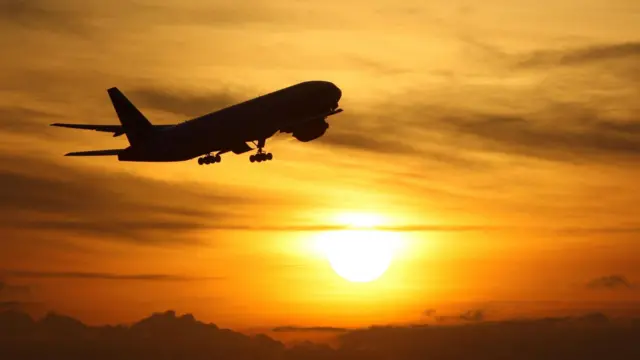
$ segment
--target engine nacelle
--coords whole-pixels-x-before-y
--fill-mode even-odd
[[[296,129],[292,133],[293,137],[302,142],[306,142],[314,140],[322,136],[326,131],[329,127],[329,124],[323,119],[315,121],[306,124]]]

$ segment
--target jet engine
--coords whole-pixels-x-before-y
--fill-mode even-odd
[[[307,123],[300,127],[295,129],[292,133],[293,137],[302,142],[306,142],[311,141],[320,137],[325,133],[329,126],[329,124],[323,119],[320,119]]]

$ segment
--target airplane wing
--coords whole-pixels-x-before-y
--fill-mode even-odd
[[[243,142],[242,142],[237,145],[228,149],[231,151],[235,154],[239,155],[240,154],[245,153],[252,150],[252,149],[247,143]]]
[[[104,125],[82,124],[72,124],[58,123],[54,123],[49,126],[63,127],[68,128],[87,130],[91,130],[100,132],[104,132],[113,133],[113,137],[117,137],[125,134],[122,125]],[[164,128],[174,126],[172,125],[153,125],[153,128]]]

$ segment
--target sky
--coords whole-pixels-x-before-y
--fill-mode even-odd
[[[527,316],[544,312],[596,310],[640,311],[640,244],[639,171],[640,139],[640,4],[635,0],[487,1],[289,1],[148,1],[0,0],[0,177],[0,304],[35,311],[56,310],[91,324],[132,322],[155,311],[172,309],[234,328],[286,325],[311,326],[360,326],[375,323],[406,323],[430,321],[433,311],[449,317],[480,309],[485,317]],[[330,80],[342,89],[341,114],[330,118],[326,136],[306,144],[281,134],[266,143],[275,161],[252,165],[245,156],[224,156],[222,163],[202,168],[194,161],[166,164],[120,163],[112,158],[64,158],[66,152],[126,147],[125,137],[48,127],[55,122],[118,124],[105,90],[116,85],[155,125],[179,122],[306,80]],[[320,238],[331,236],[350,214],[380,217],[384,231],[401,240],[388,270],[376,281],[355,284],[339,277],[317,245]]]

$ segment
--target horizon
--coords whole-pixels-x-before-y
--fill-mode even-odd
[[[462,316],[445,316],[441,320],[433,316],[432,321],[398,324],[372,324],[365,326],[346,328],[327,327],[323,326],[305,327],[290,325],[275,327],[258,327],[250,329],[233,329],[220,326],[214,322],[205,322],[189,313],[179,313],[174,310],[155,312],[129,323],[109,324],[88,324],[70,316],[52,311],[39,317],[35,317],[21,310],[0,310],[0,335],[9,335],[8,339],[0,337],[1,340],[9,340],[15,337],[25,340],[32,336],[33,330],[23,325],[17,326],[15,315],[27,315],[35,327],[49,322],[51,326],[48,331],[77,336],[77,330],[70,332],[70,328],[81,324],[85,329],[120,328],[132,331],[144,324],[148,326],[161,328],[169,326],[172,331],[182,331],[181,327],[201,324],[216,330],[229,330],[252,338],[266,336],[288,347],[293,347],[308,343],[331,346],[336,349],[340,348],[340,340],[346,336],[360,332],[396,329],[417,330],[428,328],[435,330],[442,328],[463,329],[470,326],[481,329],[485,326],[510,326],[514,324],[530,325],[541,324],[564,324],[577,329],[595,327],[605,328],[631,325],[635,331],[640,322],[640,311],[634,315],[610,316],[602,312],[594,311],[585,311],[579,314],[559,316],[522,317],[504,319],[466,318]]]

